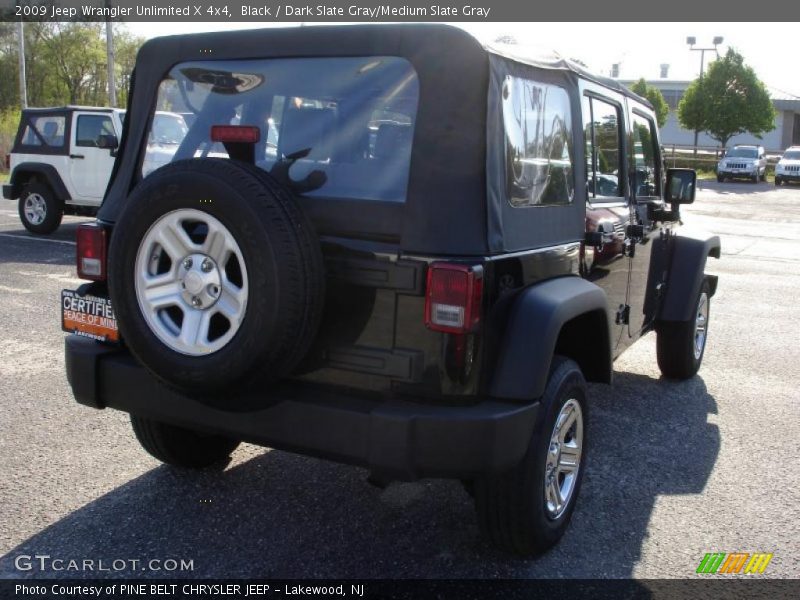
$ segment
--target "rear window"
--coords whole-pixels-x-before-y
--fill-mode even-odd
[[[228,157],[224,145],[210,142],[211,125],[239,125],[256,126],[262,131],[255,149],[256,165],[275,176],[299,194],[317,197],[403,202],[406,197],[412,142],[419,94],[417,74],[406,60],[394,57],[349,57],[345,58],[300,58],[236,61],[203,61],[183,63],[173,68],[160,86],[142,169],[143,176],[162,165],[175,160],[204,157]]]
[[[28,116],[26,122],[24,131],[20,140],[21,145],[51,148],[61,148],[65,146],[65,141],[66,117],[63,115],[42,115],[38,116]]]

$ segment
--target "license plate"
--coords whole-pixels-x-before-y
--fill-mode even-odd
[[[77,292],[70,290],[62,290],[61,295],[62,317],[62,329],[67,332],[105,342],[119,342],[119,334],[116,319],[109,299],[88,295],[80,296]]]

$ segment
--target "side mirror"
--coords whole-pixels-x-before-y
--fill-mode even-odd
[[[690,204],[694,202],[696,189],[696,172],[691,169],[683,169],[676,168],[667,170],[665,194],[665,202],[672,204]]]
[[[103,149],[114,150],[118,148],[119,144],[118,140],[116,136],[112,134],[105,134],[103,135],[99,135],[96,141],[97,147]]]

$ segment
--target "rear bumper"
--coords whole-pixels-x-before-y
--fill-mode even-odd
[[[16,198],[15,190],[15,186],[8,184],[3,184],[2,189],[3,199],[12,200]]]
[[[540,403],[518,404],[490,400],[469,406],[435,406],[403,400],[377,400],[351,396],[296,384],[284,390],[278,389],[257,397],[259,409],[234,412],[211,407],[167,388],[153,378],[125,351],[111,348],[87,339],[71,335],[66,338],[66,375],[78,403],[97,408],[111,408],[201,431],[225,435],[251,443],[362,466],[398,479],[411,480],[423,477],[463,477],[508,469],[521,460],[530,442]]]

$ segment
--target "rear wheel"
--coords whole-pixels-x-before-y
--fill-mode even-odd
[[[47,184],[36,181],[32,181],[24,185],[18,204],[18,210],[21,222],[28,231],[38,234],[50,234],[58,228],[63,218],[63,202],[56,198],[52,190]]]
[[[656,327],[657,333],[657,359],[660,370],[665,377],[677,379],[688,379],[696,374],[702,362],[707,338],[710,310],[710,289],[707,281],[704,280],[694,306],[693,319],[685,322],[659,322]]]
[[[227,459],[240,443],[238,441],[220,436],[202,433],[137,416],[131,414],[131,424],[138,441],[147,452],[160,461],[174,466],[199,469],[207,467]]]
[[[531,556],[540,554],[556,544],[563,535],[571,519],[583,476],[587,444],[587,411],[585,381],[578,365],[570,359],[555,356],[542,402],[542,411],[527,452],[518,466],[505,473],[488,475],[475,480],[475,493],[476,507],[482,532],[496,547],[520,555]]]

